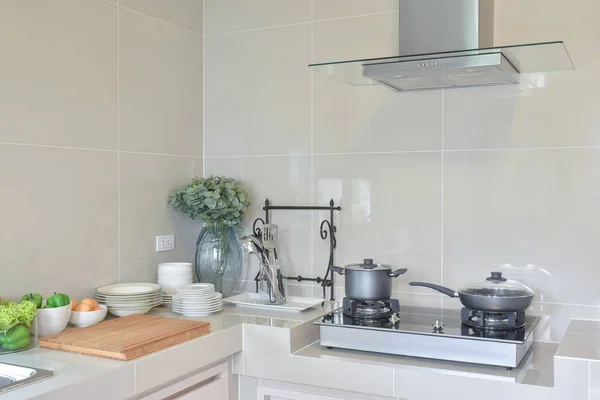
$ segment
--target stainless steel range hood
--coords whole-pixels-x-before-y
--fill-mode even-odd
[[[564,45],[561,41],[493,47],[494,0],[447,0],[441,1],[399,0],[399,38],[400,50],[398,56],[370,59],[341,61],[308,65],[312,68],[357,86],[381,84],[398,91],[426,90],[519,83],[519,73],[546,72],[573,69],[573,65]]]

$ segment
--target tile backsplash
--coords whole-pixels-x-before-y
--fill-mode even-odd
[[[123,0],[111,2],[100,0],[2,0],[0,7],[0,179],[2,197],[0,201],[0,297],[17,300],[26,292],[39,292],[46,296],[55,291],[63,291],[77,298],[91,295],[97,286],[122,281],[154,281],[157,262],[171,260],[191,260],[199,226],[169,211],[165,205],[168,189],[202,172],[202,132],[203,6],[200,0],[178,1],[178,7],[171,7],[162,1]],[[154,236],[168,233],[176,234],[176,252],[158,253],[154,252]]]
[[[600,104],[598,76],[600,72],[600,27],[591,16],[600,13],[600,3],[593,1],[495,1],[495,44],[510,44],[564,39],[576,67],[575,71],[523,75],[520,85],[398,94],[381,87],[353,87],[307,68],[309,62],[396,55],[398,43],[398,1],[345,1],[323,0],[284,2],[273,1],[205,0],[204,173],[238,176],[247,186],[254,200],[245,224],[246,232],[267,197],[275,204],[327,204],[331,197],[343,207],[337,218],[338,233],[337,264],[355,263],[366,256],[410,271],[395,281],[394,292],[404,303],[460,307],[459,301],[406,285],[409,280],[427,281],[457,288],[496,269],[532,287],[537,293],[531,312],[543,316],[537,339],[555,342],[561,338],[570,318],[600,318],[600,298],[595,283],[600,278],[598,242],[600,234],[595,222],[595,205],[600,203],[600,192],[596,187],[600,172]],[[319,216],[274,211],[273,221],[279,224],[285,255],[293,274],[322,276],[327,260],[327,243],[318,236]],[[319,289],[301,283],[292,287],[297,293],[319,295]],[[251,272],[240,287],[251,291]],[[343,280],[337,279],[338,296],[342,295]],[[543,10],[544,18],[537,18],[531,10]]]
[[[563,39],[577,68],[573,71],[523,75],[520,85],[397,94],[382,87],[353,87],[306,67],[311,62],[396,55],[398,44],[398,0],[180,0],[176,7],[161,0],[55,0],[41,3],[33,0],[5,0],[0,17],[0,167],[0,182],[4,188],[0,210],[0,264],[4,278],[0,280],[0,297],[19,297],[23,292],[63,290],[77,297],[91,294],[96,286],[119,281],[153,280],[157,261],[191,260],[200,225],[166,209],[167,190],[195,175],[223,174],[241,178],[254,199],[243,226],[247,233],[267,197],[275,204],[327,204],[331,198],[344,208],[336,215],[338,245],[335,262],[341,266],[369,257],[410,271],[394,281],[394,294],[406,304],[459,308],[460,302],[407,284],[411,279],[459,287],[496,269],[531,286],[537,293],[531,312],[542,316],[538,340],[559,341],[570,318],[600,318],[600,298],[594,283],[600,278],[595,205],[600,203],[600,117],[600,26],[593,17],[600,12],[598,1],[503,0],[495,2],[495,40],[497,45]],[[292,275],[322,276],[328,255],[327,242],[320,239],[318,227],[325,214],[276,212],[272,221],[280,225],[280,251]],[[169,233],[177,235],[176,252],[154,253],[154,236]],[[320,296],[319,287],[295,282],[291,294]],[[255,264],[245,271],[240,290],[252,290]],[[337,279],[336,296],[343,296],[343,279]]]

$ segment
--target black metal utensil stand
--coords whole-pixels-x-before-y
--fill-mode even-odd
[[[283,277],[289,280],[294,280],[298,282],[308,281],[317,283],[322,287],[323,293],[323,299],[326,299],[326,288],[330,287],[330,300],[335,300],[334,293],[334,277],[331,269],[334,264],[334,251],[337,245],[336,236],[336,227],[334,224],[334,211],[340,211],[341,207],[335,205],[334,199],[330,199],[329,206],[275,206],[271,205],[269,199],[266,199],[263,208],[265,215],[264,219],[260,217],[254,220],[252,228],[253,233],[257,238],[262,238],[262,231],[259,225],[270,224],[270,210],[301,210],[318,211],[329,210],[329,219],[324,219],[321,223],[319,229],[320,237],[324,240],[329,240],[329,258],[326,272],[323,278],[319,277],[314,278],[310,277],[304,277],[299,275],[294,277]],[[256,290],[258,293],[258,288],[260,277],[260,271],[254,279],[256,284]]]

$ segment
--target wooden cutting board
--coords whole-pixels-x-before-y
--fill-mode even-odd
[[[131,360],[206,334],[210,332],[210,323],[205,322],[145,315],[133,315],[103,322],[89,327],[72,329],[59,334],[40,339],[40,348],[52,349],[118,360]]]

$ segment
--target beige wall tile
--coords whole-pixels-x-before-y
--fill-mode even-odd
[[[2,81],[0,92],[0,141],[9,142],[107,149],[117,149],[117,7],[102,1],[58,0],[50,2],[42,2],[30,0],[7,0],[2,2],[0,17],[0,52],[2,59],[0,70]]]
[[[78,150],[9,145],[0,145],[0,180],[4,192],[0,201],[0,219],[3,227],[0,231],[0,261],[3,277],[0,287],[0,297],[17,299],[27,292],[39,292],[45,297],[59,291],[67,293],[75,298],[93,295],[95,287],[118,281],[117,176],[117,155],[113,152]]]
[[[598,95],[600,88],[600,68],[589,67],[569,71],[544,74],[524,74],[520,85],[452,90],[444,91],[444,130],[444,148],[449,149],[469,149],[575,146],[600,145],[600,119],[597,114],[600,109],[600,99]]]
[[[444,283],[450,287],[460,287],[472,280],[483,279],[493,270],[499,270],[509,278],[525,283],[535,291],[537,300],[555,303],[589,305],[598,305],[597,284],[600,274],[596,267],[599,256],[597,240],[600,235],[600,226],[589,221],[596,213],[600,192],[596,183],[600,178],[600,151],[596,149],[548,149],[535,151],[491,151],[446,153],[444,159]]]
[[[192,171],[192,157],[183,157],[120,153],[120,207],[121,219],[120,223],[121,237],[120,255],[121,269],[121,282],[156,282],[157,264],[161,262],[192,262],[195,252],[195,241],[202,225],[186,216],[168,209],[167,200],[169,190],[189,181]],[[155,252],[155,235],[175,234],[175,251]]]
[[[366,14],[386,12],[391,11],[395,11],[396,16],[398,16],[399,0],[371,0],[367,1],[361,0],[313,0],[313,21],[334,18],[339,18],[357,16]]]
[[[382,86],[374,86],[359,88],[315,71],[313,82],[313,148],[315,153],[368,152],[419,150],[440,150],[442,146],[442,130],[443,118],[442,109],[443,99],[441,91],[431,91],[399,94]]]
[[[313,62],[318,63],[323,62],[393,56],[399,54],[399,18],[397,13],[387,13],[383,14],[319,22],[313,23]]]
[[[242,234],[248,234],[252,232],[252,224],[255,218],[260,217],[264,219],[264,213],[262,209],[265,199],[269,198],[272,204],[287,205],[302,205],[309,204],[311,195],[310,170],[310,156],[290,156],[288,157],[255,157],[233,158],[209,158],[205,160],[206,174],[230,176],[240,180],[250,195],[252,206],[245,212]],[[311,230],[311,220],[312,214],[308,212],[279,212],[273,211],[271,222],[279,225],[278,238],[278,255],[281,261],[288,262],[286,266],[290,275],[301,275],[306,276],[311,275],[310,238],[313,234]],[[251,256],[247,269],[243,274],[241,280],[252,280],[258,269],[255,257]],[[314,235],[318,235],[318,231],[314,230]]]
[[[297,25],[288,27],[206,37],[205,106],[206,154],[212,156],[229,156],[304,153],[310,152],[311,104],[310,70],[307,66],[310,62],[310,25]]]
[[[121,8],[120,18],[120,150],[168,154],[202,155],[202,36],[179,29],[174,26]]]
[[[277,26],[309,22],[311,18],[311,0],[254,0],[250,1],[244,0],[205,0],[206,25],[205,30],[206,35]]]
[[[120,6],[125,7],[164,21],[172,23],[182,28],[201,34],[203,30],[203,0],[120,0]]]
[[[600,24],[597,23],[600,12],[600,2],[593,0],[576,0],[572,1],[554,0],[530,0],[526,1],[514,0],[495,1],[495,43],[499,45],[538,42],[558,40],[564,41],[576,67],[584,67],[593,65],[600,66]]]
[[[395,280],[393,290],[403,292],[427,292],[422,288],[414,288],[408,285],[409,280],[440,283],[441,241],[441,153],[405,153],[401,154],[367,154],[314,156],[314,191],[313,204],[327,204],[331,198],[343,208],[337,215],[337,237],[336,264],[343,265],[356,263],[366,258],[373,258],[377,262],[391,265],[395,268],[408,267],[408,272]],[[314,262],[327,263],[328,243],[318,238],[314,243]],[[343,282],[336,276],[338,283]]]

